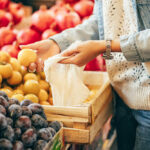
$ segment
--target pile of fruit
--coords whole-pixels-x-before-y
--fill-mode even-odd
[[[0,0],[0,40],[1,38],[0,45],[0,50],[3,51],[7,52],[13,57],[17,58],[18,52],[19,54],[20,49],[18,45],[24,45],[36,42],[42,40],[46,39],[49,37],[61,32],[66,29],[74,27],[89,18],[93,11],[94,4],[94,0],[57,0],[56,4],[52,7],[48,9],[47,8],[46,6],[42,5],[39,10],[33,13],[31,17],[30,27],[28,28],[19,30],[15,29],[15,25],[21,22],[21,20],[25,18],[25,12],[22,4],[15,3],[10,1],[11,0]],[[105,71],[105,62],[101,55],[100,56],[96,58],[86,65],[85,70],[90,71]]]
[[[36,52],[30,49],[25,49],[19,52],[18,59],[14,58],[11,57],[8,53],[1,51],[0,52],[0,86],[1,86],[0,90],[6,92],[10,98],[15,98],[19,100],[20,102],[24,99],[28,99],[35,103],[39,103],[43,105],[48,105],[52,104],[52,98],[51,89],[49,85],[45,80],[45,76],[44,72],[34,72],[40,68],[36,68],[36,62],[35,64],[37,57]]]
[[[22,4],[15,3],[10,1],[11,0],[0,0],[0,40],[1,38],[0,45],[0,49],[3,51],[7,51],[12,57],[16,57],[17,58],[18,51],[20,50],[18,46],[19,43],[19,45],[28,44],[41,40],[46,39],[51,36],[61,32],[62,31],[69,28],[74,27],[79,24],[86,18],[86,19],[92,14],[93,10],[94,3],[90,0],[72,1],[61,1],[59,0],[53,7],[49,9],[45,6],[44,5],[40,7],[40,9],[32,14],[31,26],[27,29],[17,30],[13,26],[19,23],[20,23],[23,18],[25,18],[25,12]]]
[[[56,121],[49,123],[48,122],[44,113],[44,111],[41,105],[33,103],[29,100],[28,99],[24,100],[20,103],[17,99],[9,98],[5,92],[0,91],[0,150],[42,150],[46,145],[49,141],[51,141],[54,136],[59,130],[61,127],[60,123]]]

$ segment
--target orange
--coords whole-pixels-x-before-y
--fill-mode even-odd
[[[52,106],[53,104],[53,98],[49,96],[48,101]]]
[[[37,56],[36,52],[31,49],[24,49],[20,51],[18,55],[18,60],[20,63],[22,65],[26,67],[28,67],[30,64],[31,63],[35,62],[37,58]]]
[[[0,68],[0,74],[1,74],[3,79],[7,79],[7,78],[11,77],[13,70],[12,66],[9,64],[2,65],[1,63]]]
[[[40,90],[40,87],[38,81],[34,80],[27,80],[24,85],[24,93],[29,94],[33,94],[38,95]]]
[[[0,85],[2,82],[2,75],[0,73]]]
[[[23,92],[23,89],[24,85],[22,84],[19,85],[15,88],[18,90],[22,90]]]
[[[11,77],[7,79],[7,83],[11,85],[16,85],[22,82],[22,77],[21,73],[17,71],[13,71],[13,73]]]
[[[44,80],[39,80],[39,84],[41,89],[43,89],[47,91],[49,90],[49,84]]]
[[[1,88],[3,89],[0,89],[0,91],[4,91],[8,96],[9,97],[11,97],[13,94],[14,93],[10,90],[5,88]]]
[[[18,99],[20,102],[25,99],[24,98],[23,94],[15,94],[10,98],[15,98]]]
[[[39,74],[41,77],[41,79],[45,80],[45,73],[43,72],[39,72]]]
[[[43,89],[41,89],[38,96],[41,103],[41,101],[47,101],[48,99],[48,93]]]
[[[16,94],[22,94],[23,95],[24,94],[22,90],[17,89],[13,91],[14,96]]]
[[[12,91],[14,90],[9,86],[7,85],[2,86],[6,89],[8,89]]]
[[[21,66],[21,71],[20,71],[23,77],[27,72],[27,67]]]
[[[28,73],[24,75],[24,82],[28,80],[34,80],[38,81],[38,78],[36,74],[32,73]]]
[[[50,105],[50,103],[46,101],[42,101],[42,103],[40,100],[40,104],[43,105]]]
[[[9,54],[7,52],[1,51],[0,52],[0,62],[3,63],[9,63],[10,62],[10,58],[11,58]]]
[[[33,103],[38,103],[39,101],[38,97],[36,95],[32,94],[27,94],[27,96],[26,94],[24,98],[27,99],[31,100]]]
[[[11,67],[12,65],[13,70],[17,71],[21,71],[21,66],[19,62],[16,58],[11,58],[10,61]]]

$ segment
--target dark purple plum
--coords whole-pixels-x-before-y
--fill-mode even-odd
[[[20,128],[14,128],[14,130],[15,138],[14,136],[15,140],[19,140],[21,137],[22,132]]]
[[[5,138],[11,141],[11,143],[14,139],[14,131],[12,127],[8,125],[6,129],[2,130],[0,133],[2,138]]]
[[[22,106],[27,106],[33,103],[31,100],[26,99],[24,100],[19,104]]]
[[[32,116],[32,112],[31,109],[26,106],[22,106],[22,115],[25,115],[31,117]]]
[[[13,150],[24,150],[24,146],[22,142],[20,141],[16,141],[13,146]]]
[[[61,125],[58,121],[54,121],[50,123],[49,124],[48,126],[52,128],[57,132],[60,130],[61,126]]]
[[[1,138],[0,141],[0,150],[12,150],[13,146],[11,142],[8,140],[4,138]]]
[[[39,115],[46,120],[47,120],[47,118],[44,112]]]
[[[13,120],[11,118],[7,117],[6,116],[7,123],[8,125],[13,126]]]
[[[53,128],[49,127],[47,129],[52,135],[53,137],[56,133],[56,132]]]
[[[39,115],[44,112],[44,111],[43,107],[39,104],[34,103],[32,104],[31,104],[28,106],[31,110],[33,114],[39,114]]]
[[[19,128],[23,131],[27,130],[27,129],[31,128],[31,121],[29,117],[27,116],[21,116],[21,118],[20,116],[16,122],[15,127],[18,128]]]
[[[5,106],[3,107],[8,108],[9,104],[7,100],[2,96],[0,96],[0,105]]]
[[[8,102],[9,100],[8,95],[3,91],[0,91],[0,96],[4,97]]]
[[[50,131],[46,128],[43,128],[39,130],[37,134],[39,140],[40,139],[47,141],[50,141],[52,138],[53,137]]]
[[[22,110],[21,106],[20,106],[16,104],[11,104],[13,105],[10,105],[8,109],[8,113],[10,117],[16,119],[22,115]]]
[[[9,105],[15,104],[20,105],[20,102],[15,98],[9,98]]]
[[[47,142],[43,140],[39,140],[35,143],[34,148],[34,150],[43,150],[47,143]]]
[[[0,105],[0,113],[1,113],[6,116],[6,110],[4,106]]]
[[[32,120],[32,124],[34,127],[38,129],[42,128],[46,128],[48,126],[48,122],[43,118],[39,115],[38,114],[34,114],[31,119]]]
[[[7,122],[6,117],[2,114],[0,112],[0,131],[6,128],[7,128]]]
[[[33,129],[29,129],[25,131],[22,136],[22,140],[23,144],[27,147],[29,147],[33,146],[37,139],[37,136],[34,130]]]

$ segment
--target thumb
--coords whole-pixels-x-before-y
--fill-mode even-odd
[[[28,49],[26,48],[31,49],[37,49],[37,44],[35,43],[31,43],[33,44],[23,45],[18,46],[22,49]]]

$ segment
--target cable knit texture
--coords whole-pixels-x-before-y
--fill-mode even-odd
[[[113,53],[114,59],[112,60],[108,60],[106,61],[108,74],[112,83],[112,85],[120,96],[129,107],[134,109],[149,110],[150,110],[150,78],[146,70],[145,69],[144,64],[137,62],[130,62],[126,60],[122,53]],[[136,32],[138,28],[137,25],[136,14],[132,6],[132,4],[131,0],[103,0],[103,10],[104,20],[105,38],[111,38],[113,39],[118,38],[122,35],[132,34],[132,33]]]

